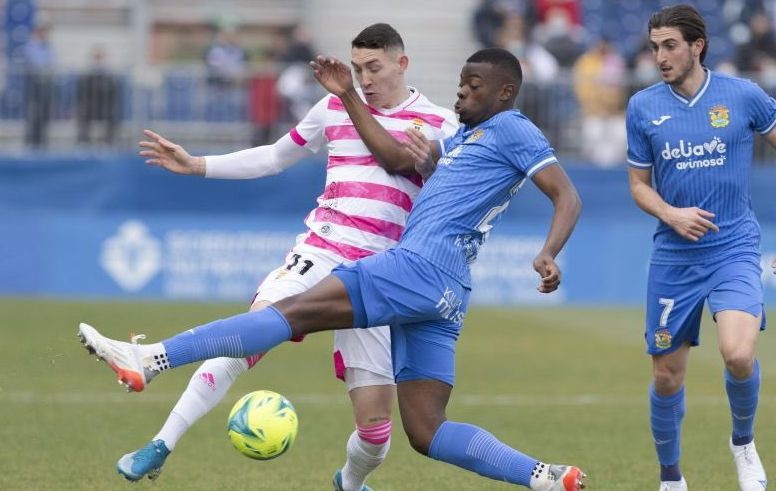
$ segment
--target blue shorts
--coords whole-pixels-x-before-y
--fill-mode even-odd
[[[454,385],[454,369],[455,345],[461,330],[468,303],[470,290],[415,253],[399,248],[395,248],[333,269],[332,273],[344,283],[353,307],[354,327],[359,328],[386,325],[391,325],[392,355],[396,383],[403,381],[432,379]]]
[[[714,316],[719,311],[732,310],[748,312],[754,316],[762,315],[761,330],[765,329],[766,322],[763,304],[763,292],[759,256],[748,254],[733,257],[717,263],[687,266],[659,265],[651,264],[649,272],[645,334],[648,355],[671,353],[687,341],[692,346],[698,346],[701,317],[704,301],[708,300],[709,309]]]

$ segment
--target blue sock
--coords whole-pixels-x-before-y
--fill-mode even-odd
[[[245,313],[199,326],[162,341],[171,368],[198,361],[219,357],[243,358],[256,353],[263,353],[291,337],[291,329],[285,317],[273,306],[258,311]]]
[[[755,359],[751,376],[742,380],[737,379],[726,369],[724,370],[725,384],[732,415],[732,439],[734,445],[744,445],[750,443],[753,439],[753,430],[755,415],[758,404],[760,384],[760,371],[759,362]]]
[[[650,420],[653,437],[658,458],[661,468],[661,481],[681,479],[681,472],[678,465],[681,451],[681,426],[685,411],[685,391],[684,386],[675,394],[663,397],[655,392],[654,385],[650,385]]]
[[[498,440],[491,434],[480,428],[469,424],[446,421],[437,429],[427,455],[431,458],[452,464],[492,479],[502,481],[529,486],[532,471],[537,464],[537,460],[509,447]]]

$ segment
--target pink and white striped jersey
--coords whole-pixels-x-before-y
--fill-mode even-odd
[[[340,99],[330,94],[316,104],[305,117],[288,135],[298,144],[316,153],[325,143],[328,150],[327,174],[324,192],[317,198],[318,206],[306,218],[305,223],[309,230],[304,240],[305,244],[327,250],[349,260],[357,260],[398,244],[414,200],[422,185],[422,178],[416,173],[408,175],[390,174],[383,169],[360,138]],[[369,108],[373,116],[391,135],[400,140],[407,139],[403,131],[411,126],[421,130],[429,140],[440,140],[455,133],[458,123],[453,112],[433,104],[415,89],[410,87],[410,96],[395,108],[387,109]]]

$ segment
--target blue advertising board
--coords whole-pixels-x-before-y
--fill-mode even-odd
[[[78,298],[126,298],[209,301],[222,300],[249,301],[261,278],[281,263],[298,234],[304,232],[303,218],[313,206],[324,181],[324,163],[315,159],[301,163],[281,175],[254,181],[217,181],[171,175],[159,169],[146,167],[138,158],[125,155],[103,155],[78,158],[8,159],[0,164],[0,294]],[[629,196],[626,171],[569,167],[569,172],[583,199],[583,214],[572,238],[558,260],[563,270],[562,287],[552,296],[537,293],[538,277],[532,268],[532,258],[541,247],[549,225],[551,205],[532,185],[525,186],[514,200],[473,266],[473,303],[483,305],[535,304],[633,305],[643,303],[654,219],[637,209]],[[776,199],[765,184],[776,181],[776,169],[758,168],[753,182],[754,200],[763,228],[764,266],[776,257]],[[776,277],[768,266],[763,273],[767,300],[776,301]]]

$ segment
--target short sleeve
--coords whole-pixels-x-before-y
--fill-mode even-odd
[[[498,143],[499,149],[509,164],[530,178],[537,172],[547,166],[558,162],[553,149],[541,131],[527,119],[521,116],[508,115],[500,125]]]
[[[631,97],[626,112],[627,153],[627,161],[630,166],[638,168],[651,168],[653,164],[653,158],[650,143],[643,129],[642,119],[638,114],[636,99]]]
[[[753,129],[762,134],[768,134],[776,125],[776,100],[763,91],[756,83],[749,82],[750,87],[749,94],[749,100],[747,106],[750,111],[750,118]]]

